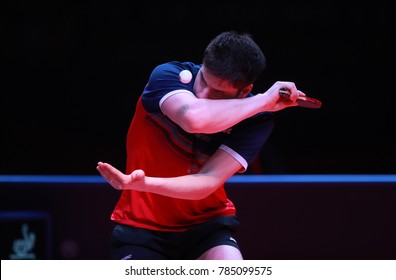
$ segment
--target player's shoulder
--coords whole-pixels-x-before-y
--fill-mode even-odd
[[[154,71],[173,71],[178,73],[183,70],[191,70],[197,67],[200,67],[200,65],[194,63],[189,61],[167,61],[169,62],[165,62],[158,65],[154,68]]]

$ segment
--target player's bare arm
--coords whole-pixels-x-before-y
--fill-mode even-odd
[[[229,154],[223,150],[219,149],[208,161],[203,167],[199,173],[176,177],[166,178],[153,177],[145,176],[144,170],[136,170],[129,174],[125,174],[109,164],[100,162],[98,164],[97,169],[105,180],[111,184],[115,188],[121,190],[133,190],[149,192],[171,197],[177,198],[194,200],[201,199],[211,194],[221,185],[233,175],[242,168],[241,164]]]
[[[198,98],[194,95],[181,93],[172,95],[164,101],[161,108],[163,113],[179,125],[186,131],[190,133],[214,133],[222,131],[258,113],[266,111],[270,112],[277,111],[293,106],[297,106],[296,99],[301,95],[305,95],[301,91],[297,90],[293,83],[285,82],[277,82],[269,89],[264,93],[245,98],[223,99],[218,99]],[[285,87],[291,91],[290,99],[281,98],[279,95],[279,89]]]

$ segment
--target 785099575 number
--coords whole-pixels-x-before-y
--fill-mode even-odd
[[[229,266],[231,267],[225,266],[217,267],[220,269],[219,274],[220,275],[268,275],[268,276],[272,274],[272,267],[254,267],[234,266]]]

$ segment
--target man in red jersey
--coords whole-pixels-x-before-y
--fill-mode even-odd
[[[206,47],[201,65],[188,62],[171,61],[155,67],[137,103],[136,110],[127,135],[127,168],[125,174],[107,163],[99,162],[97,168],[101,175],[115,188],[123,191],[110,218],[116,223],[112,236],[112,259],[243,259],[242,255],[234,236],[239,224],[234,205],[227,197],[223,184],[234,174],[244,172],[259,153],[273,128],[272,112],[296,105],[297,96],[304,95],[292,82],[277,82],[264,93],[252,94],[253,84],[265,68],[265,56],[250,35],[230,31],[219,34]],[[280,88],[286,88],[291,92],[290,99],[282,98],[278,92]]]

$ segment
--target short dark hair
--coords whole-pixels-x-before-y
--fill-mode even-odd
[[[204,52],[203,60],[203,64],[213,75],[230,81],[233,86],[237,88],[242,88],[254,82],[266,67],[266,61],[263,53],[259,46],[255,43],[250,34],[244,33],[239,33],[235,31],[227,31],[218,35],[209,43]]]

